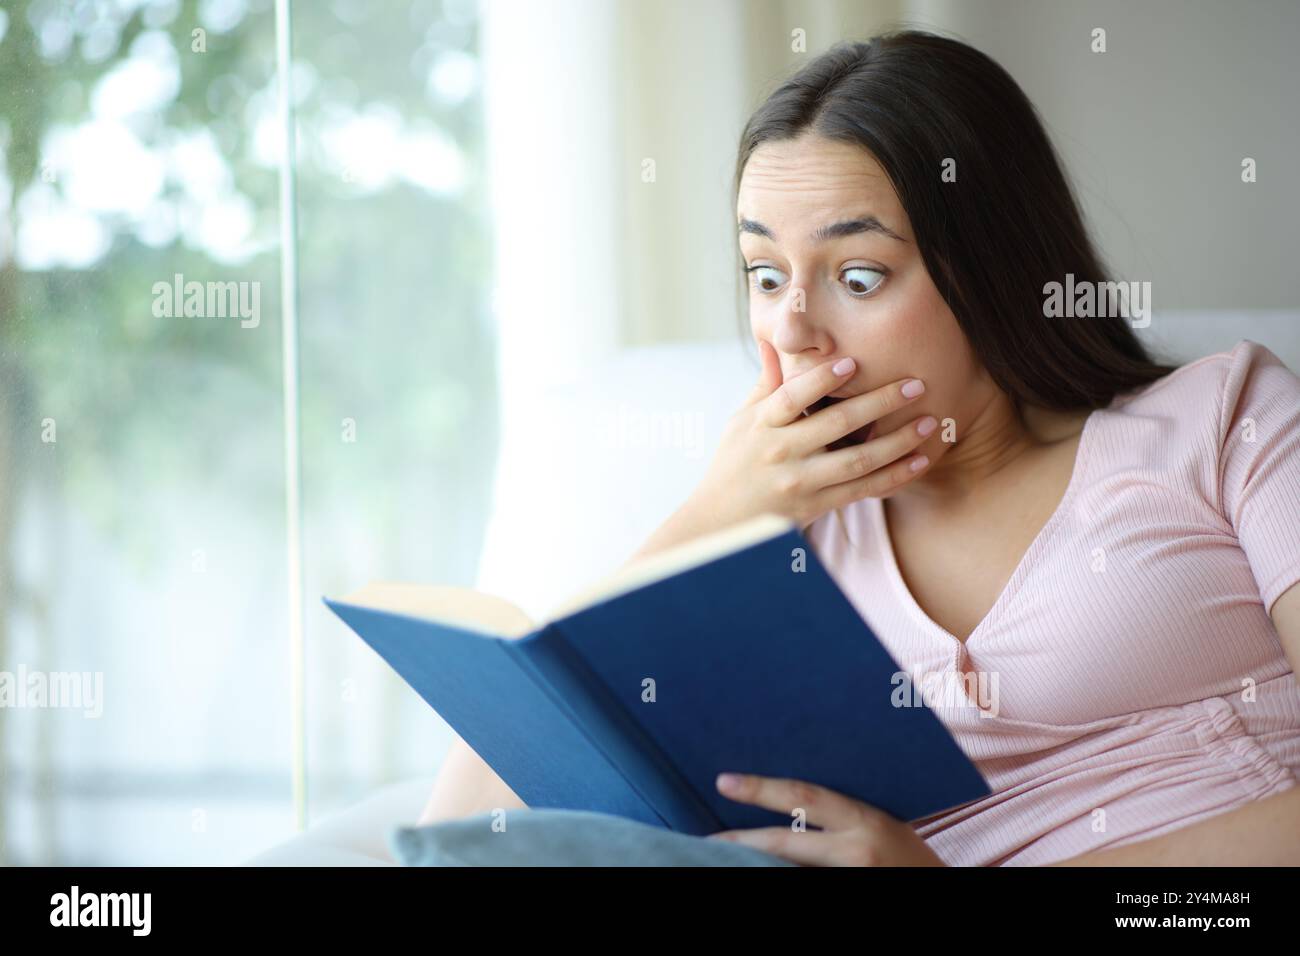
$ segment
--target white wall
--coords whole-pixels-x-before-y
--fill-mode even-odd
[[[1284,0],[1231,3],[1216,0],[1095,0],[1091,2],[987,0],[913,0],[907,9],[909,25],[948,31],[992,56],[1014,76],[1038,108],[1070,172],[1098,244],[1118,277],[1151,282],[1155,309],[1282,309],[1300,305],[1300,272],[1293,261],[1300,244],[1300,182],[1293,172],[1300,140],[1295,98],[1300,89],[1300,3]],[[1257,160],[1257,183],[1241,182],[1242,158]],[[1091,53],[1092,29],[1106,29],[1107,52]]]

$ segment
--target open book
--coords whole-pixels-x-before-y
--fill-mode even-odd
[[[905,821],[919,820],[990,794],[987,784],[935,715],[923,706],[894,706],[898,666],[820,563],[802,533],[785,518],[767,515],[638,560],[573,598],[536,624],[506,600],[462,588],[376,584],[327,605],[398,672],[529,807],[587,810],[613,814],[693,835],[790,823],[788,816],[725,798],[713,785],[718,772],[733,771],[810,781],[871,804]]]

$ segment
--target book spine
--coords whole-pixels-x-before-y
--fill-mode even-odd
[[[698,795],[672,762],[570,644],[558,626],[552,622],[532,640],[505,644],[527,670],[533,671],[553,690],[557,703],[649,807],[664,821],[665,828],[693,835],[706,835],[726,828],[722,822]]]

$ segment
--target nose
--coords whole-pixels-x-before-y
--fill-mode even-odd
[[[809,307],[804,295],[799,295],[797,290],[792,290],[776,319],[772,332],[772,344],[779,352],[796,357],[805,352],[804,361],[810,364],[821,357],[831,355],[835,344],[828,331],[815,317],[815,311]]]

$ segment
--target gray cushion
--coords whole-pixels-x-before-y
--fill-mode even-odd
[[[399,827],[389,832],[389,846],[398,862],[408,866],[796,866],[791,861],[740,844],[691,836],[612,815],[583,811],[551,809],[512,809],[505,812],[505,829],[492,830],[494,816],[490,812],[420,827]]]

